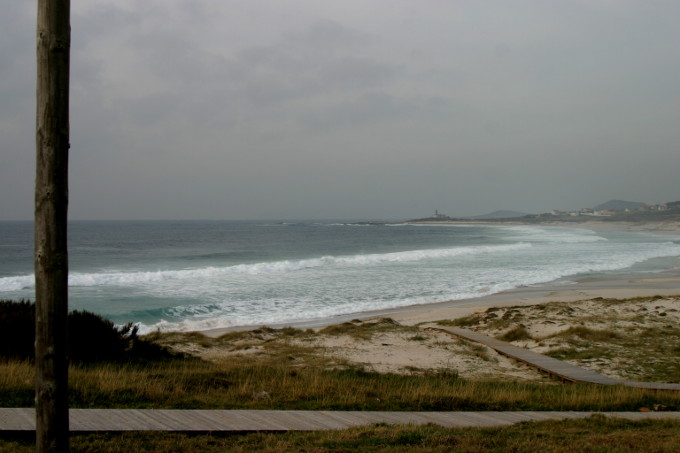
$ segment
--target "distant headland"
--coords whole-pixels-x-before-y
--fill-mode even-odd
[[[478,221],[536,223],[553,222],[572,222],[576,223],[596,221],[609,222],[647,222],[680,221],[680,201],[657,204],[649,204],[641,202],[634,202],[619,200],[611,200],[591,208],[582,208],[576,211],[553,210],[545,213],[533,214],[507,210],[498,210],[487,214],[470,217],[452,217],[435,210],[433,215],[421,218],[406,220],[410,223],[425,222],[473,222]]]

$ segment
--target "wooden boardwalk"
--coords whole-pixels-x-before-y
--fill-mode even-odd
[[[429,327],[426,329],[439,330],[472,341],[488,346],[501,354],[517,360],[537,369],[566,381],[607,385],[621,385],[656,390],[680,390],[680,384],[668,383],[658,383],[627,381],[615,379],[581,367],[528,350],[467,329],[448,327]]]
[[[585,418],[596,412],[495,412],[487,411],[465,412],[385,412],[363,411],[288,411],[266,410],[146,410],[124,409],[70,409],[70,432],[112,432],[135,431],[193,432],[303,431],[336,430],[379,423],[395,425],[432,423],[446,427],[488,427],[509,425],[520,422],[564,419]],[[35,410],[31,408],[0,408],[0,431],[35,431]],[[633,420],[656,419],[670,419],[680,421],[680,412],[597,412],[605,416]]]

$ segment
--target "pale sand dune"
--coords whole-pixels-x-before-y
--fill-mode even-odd
[[[550,382],[549,378],[526,366],[499,355],[489,348],[457,339],[447,334],[426,328],[441,320],[451,320],[477,313],[483,321],[471,328],[491,336],[498,336],[514,324],[496,329],[491,321],[498,317],[517,317],[516,324],[525,327],[533,339],[514,343],[541,353],[560,347],[559,338],[542,339],[576,326],[603,330],[614,329],[633,332],[641,327],[680,326],[680,276],[665,275],[637,280],[594,281],[575,284],[572,289],[562,289],[550,292],[538,291],[513,292],[476,300],[416,308],[345,322],[344,328],[325,334],[322,327],[316,327],[308,335],[289,339],[280,337],[276,332],[256,335],[257,341],[249,337],[247,351],[237,344],[205,349],[200,347],[184,349],[210,360],[228,360],[231,355],[248,355],[267,354],[266,342],[285,341],[295,345],[317,347],[327,357],[337,359],[337,364],[349,363],[371,371],[400,373],[455,372],[461,377],[475,379],[496,378]],[[613,360],[602,359],[578,364],[612,377],[635,378],[640,376],[621,369],[622,365]],[[657,298],[606,305],[601,299],[626,299],[650,296],[662,296]],[[643,311],[647,325],[641,326],[634,318]],[[542,306],[552,302],[562,302],[561,306],[553,303],[548,311]],[[370,333],[355,335],[356,330],[365,328]]]
[[[344,367],[349,365],[358,366],[368,371],[408,374],[433,373],[456,374],[460,377],[482,379],[502,376],[512,380],[549,381],[546,377],[531,368],[499,355],[490,348],[462,340],[438,331],[401,326],[388,318],[378,318],[355,320],[338,326],[328,333],[319,328],[304,334],[288,337],[273,329],[258,329],[247,335],[231,342],[206,348],[197,344],[183,343],[171,345],[177,350],[199,356],[204,359],[215,361],[229,361],[233,356],[248,357],[267,357],[271,353],[273,343],[305,348],[316,348],[316,354],[321,355],[330,361],[330,366]],[[306,366],[305,356],[301,355],[295,359],[296,366]]]

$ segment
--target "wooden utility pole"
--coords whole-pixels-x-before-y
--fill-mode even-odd
[[[36,339],[35,352],[36,374],[36,444],[38,452],[68,452],[69,446],[67,327],[68,303],[68,268],[67,235],[69,122],[70,11],[70,0],[38,0],[37,29],[37,88],[36,143],[35,221]]]

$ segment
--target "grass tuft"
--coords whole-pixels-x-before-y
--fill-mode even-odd
[[[362,321],[358,320],[325,327],[317,333],[327,335],[346,335],[356,339],[365,340],[369,340],[375,335],[380,333],[397,329],[406,332],[411,332],[418,333],[419,329],[414,326],[402,326],[397,322],[390,318],[381,318],[377,320]]]
[[[608,342],[614,340],[620,339],[621,335],[615,331],[608,329],[601,329],[603,330],[593,329],[582,326],[573,326],[555,335],[556,336],[566,338],[573,337],[577,337],[583,340],[594,342]]]
[[[533,340],[533,338],[524,326],[519,325],[501,335],[497,337],[500,340],[509,342],[518,341],[529,340]]]

